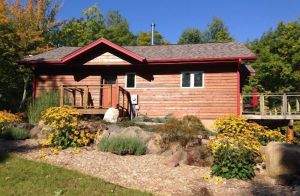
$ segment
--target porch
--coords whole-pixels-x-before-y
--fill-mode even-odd
[[[77,109],[82,114],[105,114],[106,110],[111,107],[119,109],[120,116],[131,116],[133,112],[132,110],[130,98],[130,93],[120,86],[116,84],[104,84],[100,85],[60,85],[60,104],[61,106],[65,105],[69,105]]]
[[[251,94],[241,94],[241,114],[248,119],[263,120],[300,120],[300,93],[276,94],[271,94],[263,93],[261,94],[255,93]]]

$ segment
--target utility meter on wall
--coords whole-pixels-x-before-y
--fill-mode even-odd
[[[135,105],[139,104],[138,103],[138,95],[134,94],[136,95],[131,95],[131,103]]]

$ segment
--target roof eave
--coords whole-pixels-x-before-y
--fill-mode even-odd
[[[215,62],[236,62],[241,60],[244,61],[252,61],[256,60],[256,56],[239,56],[235,57],[228,57],[210,58],[200,58],[182,59],[147,59],[147,63],[150,64],[162,64],[179,63],[196,63]]]

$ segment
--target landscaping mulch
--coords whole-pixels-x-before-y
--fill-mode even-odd
[[[158,155],[130,156],[120,156],[109,153],[99,152],[93,147],[89,147],[77,149],[68,149],[59,151],[58,154],[50,153],[50,149],[41,150],[38,144],[38,140],[29,139],[21,141],[8,141],[0,140],[0,152],[9,152],[28,159],[39,161],[43,161],[68,168],[77,170],[85,174],[101,178],[112,183],[121,185],[125,187],[137,189],[153,193],[157,195],[240,195],[293,195],[293,191],[292,187],[275,185],[272,182],[266,175],[258,175],[255,179],[250,181],[232,180],[221,180],[215,177],[210,179],[205,179],[210,173],[210,168],[206,167],[201,167],[182,165],[175,167],[169,167],[163,164],[165,157]]]

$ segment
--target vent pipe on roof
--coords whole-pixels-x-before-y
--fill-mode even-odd
[[[151,45],[154,45],[155,37],[154,38],[155,30],[155,25],[153,22],[151,25]]]

